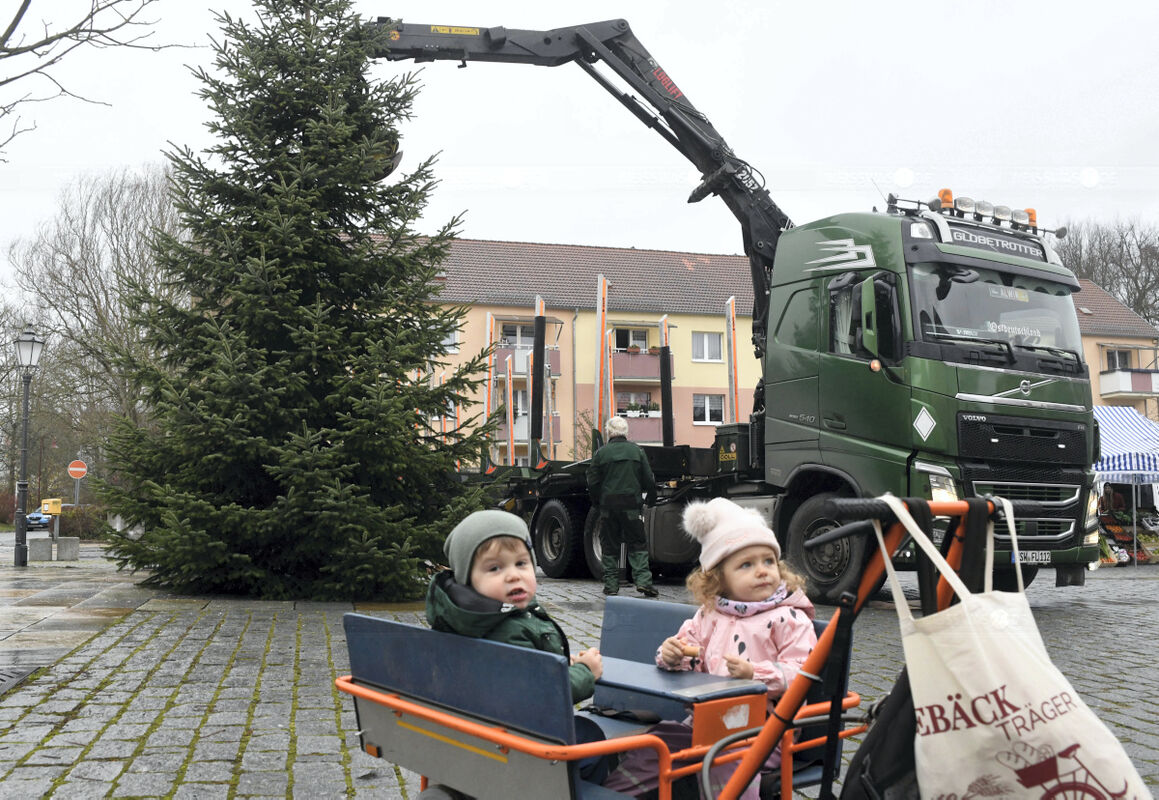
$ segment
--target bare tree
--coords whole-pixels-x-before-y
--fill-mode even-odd
[[[68,387],[70,428],[88,420],[87,428],[109,414],[123,414],[139,421],[139,386],[118,365],[116,354],[141,351],[140,333],[130,324],[125,298],[132,286],[149,286],[156,295],[178,302],[185,302],[181,287],[158,287],[151,243],[157,234],[179,235],[178,217],[168,191],[168,169],[153,164],[141,171],[125,171],[81,179],[63,190],[57,218],[41,227],[32,239],[15,241],[10,250],[10,261],[15,267],[18,285],[39,309],[36,324],[52,337],[54,377]],[[100,433],[90,429],[89,434],[99,439]]]
[[[24,121],[19,112],[21,106],[65,96],[88,100],[73,93],[56,77],[55,67],[78,47],[96,48],[123,47],[157,50],[164,46],[147,43],[154,20],[145,18],[145,9],[160,0],[86,0],[79,6],[68,5],[62,13],[60,0],[39,3],[37,10],[43,9],[43,19],[38,19],[31,0],[19,0],[0,38],[0,58],[4,63],[0,86],[6,92],[0,99],[0,162],[7,145],[17,136],[35,128],[34,123]],[[21,84],[14,94],[10,94],[17,83]],[[19,93],[27,85],[32,87],[27,92]],[[57,21],[63,15],[66,21]]]
[[[1067,223],[1068,233],[1056,246],[1063,263],[1077,274],[1096,283],[1153,325],[1159,324],[1159,227],[1136,220],[1121,220],[1108,224],[1093,222]]]

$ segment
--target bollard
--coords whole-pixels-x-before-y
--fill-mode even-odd
[[[27,539],[29,561],[52,561],[52,540],[48,538]]]
[[[79,537],[58,537],[56,559],[58,561],[72,561],[79,560]]]

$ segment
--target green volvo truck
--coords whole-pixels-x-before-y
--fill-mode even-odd
[[[620,19],[547,31],[412,24],[381,17],[369,26],[384,44],[377,56],[387,59],[485,61],[553,66],[575,63],[694,164],[703,177],[688,202],[717,195],[738,219],[754,285],[753,346],[763,368],[748,423],[719,426],[713,449],[674,444],[645,447],[662,488],[660,502],[645,511],[652,562],[662,571],[694,564],[697,546],[680,530],[679,516],[686,501],[724,495],[767,515],[791,562],[806,574],[813,600],[830,603],[855,586],[869,550],[864,537],[851,537],[806,551],[804,542],[838,525],[825,514],[825,499],[893,494],[943,500],[992,494],[1040,502],[1041,516],[1017,520],[1027,580],[1041,567],[1054,567],[1057,585],[1082,585],[1088,564],[1098,559],[1092,464],[1098,459],[1098,435],[1072,295],[1080,286],[1049,245],[1051,231],[1040,228],[1032,211],[973,201],[944,191],[927,203],[888,198],[882,211],[842,214],[796,227],[772,200],[757,171],[739,157]],[[551,576],[600,571],[598,525],[584,483],[585,462],[550,462],[537,469],[498,471],[507,506],[529,517],[540,566]],[[996,585],[1013,582],[1008,549],[997,554]],[[671,408],[664,404],[664,430],[671,431]],[[617,83],[596,66],[601,63],[618,76]],[[910,564],[913,555],[903,551],[896,560]]]

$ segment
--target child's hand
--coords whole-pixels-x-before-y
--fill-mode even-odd
[[[587,650],[581,651],[572,657],[572,664],[579,663],[586,665],[597,680],[602,676],[602,657],[598,649],[594,647]]]
[[[690,647],[683,639],[676,637],[669,637],[663,641],[660,650],[660,657],[667,666],[675,668],[680,666],[686,654],[691,654],[686,652]]]
[[[737,654],[726,655],[725,659],[730,677],[744,679],[753,679],[754,671],[752,664]]]

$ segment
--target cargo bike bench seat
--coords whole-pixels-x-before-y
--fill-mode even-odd
[[[667,749],[658,738],[643,733],[647,725],[576,713],[571,700],[567,661],[562,656],[353,613],[344,616],[352,675],[337,679],[338,688],[354,697],[363,751],[477,797],[607,798],[623,796],[581,779],[573,761],[644,746],[658,750],[663,770],[670,762]],[[764,704],[764,685],[756,681],[738,681],[700,674],[668,673],[635,662],[605,665],[605,675],[623,685],[638,677],[641,692],[676,709],[733,698],[745,705]]]

